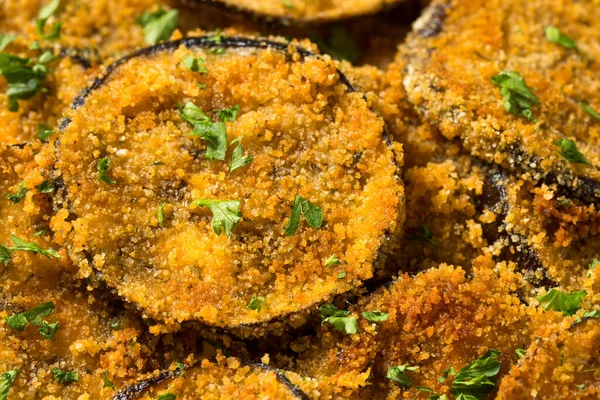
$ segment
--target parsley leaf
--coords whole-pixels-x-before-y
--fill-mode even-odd
[[[6,265],[10,262],[12,253],[12,251],[8,248],[0,244],[0,262],[2,262]]]
[[[340,26],[334,26],[331,30],[331,34],[328,41],[318,37],[314,37],[314,41],[323,52],[341,60],[346,60],[350,62],[353,62],[359,59],[361,55],[361,51],[357,46],[351,34],[344,28]]]
[[[553,43],[560,45],[568,49],[578,49],[578,48],[574,40],[567,36],[563,33],[557,28],[553,26],[546,26],[545,31],[546,39]]]
[[[437,256],[439,249],[439,242],[434,238],[434,234],[430,231],[427,225],[418,225],[417,228],[417,234],[411,234],[407,235],[407,239],[413,241],[420,241],[427,242],[434,246],[435,250],[435,256]]]
[[[593,272],[600,263],[599,259],[595,259],[589,264],[588,268],[589,268],[587,275],[588,278],[591,277],[591,276]]]
[[[105,370],[103,376],[103,382],[104,380],[103,388],[110,388],[115,389],[115,387],[112,381],[109,380],[109,371],[107,370]]]
[[[51,193],[54,191],[55,187],[54,183],[47,180],[46,180],[39,185],[36,186],[36,189],[41,193],[45,193],[43,194]]]
[[[147,44],[154,45],[161,41],[165,41],[169,39],[177,27],[178,21],[178,9],[165,10],[161,8],[156,11],[151,13],[147,11],[143,13],[140,17],[136,19],[136,23],[143,28],[144,38]]]
[[[46,125],[42,124],[38,124],[38,137],[40,140],[45,141],[49,139],[53,132],[52,128]]]
[[[237,113],[241,110],[240,109],[239,105],[236,105],[236,106],[229,108],[222,109],[218,111],[218,116],[221,121],[226,122],[228,121],[231,122],[235,121],[237,117]]]
[[[451,367],[442,371],[443,373],[443,375],[438,379],[438,383],[442,383],[446,381],[449,375],[456,375],[456,372],[453,367]]]
[[[193,72],[198,72],[204,75],[208,74],[208,70],[205,65],[205,58],[196,58],[192,53],[187,56],[183,57],[182,61],[185,67],[189,70]]]
[[[8,54],[0,53],[0,75],[4,76],[8,84],[7,88],[8,104],[9,111],[18,111],[19,107],[17,100],[22,100],[32,98],[36,93],[48,90],[42,86],[48,69],[45,64],[55,59],[51,52],[45,52],[40,57],[37,63],[33,63],[31,59],[18,57]]]
[[[55,13],[59,6],[61,0],[51,0],[50,2],[41,8],[38,14],[36,21],[36,26],[38,35],[43,38],[47,40],[56,40],[60,38],[61,23],[55,22],[52,27],[50,33],[44,35],[44,30],[47,20]]]
[[[600,311],[597,309],[593,309],[595,310],[589,311],[587,310],[582,313],[581,317],[576,319],[573,321],[573,325],[579,324],[580,323],[587,319],[596,319],[600,317]]]
[[[7,199],[16,204],[23,200],[26,196],[28,189],[24,187],[24,182],[25,181],[21,180],[18,186],[16,193],[8,193],[6,196]]]
[[[17,37],[16,35],[4,34],[0,34],[0,51],[4,50],[8,45],[14,41]]]
[[[235,225],[242,219],[239,211],[240,203],[239,201],[229,200],[221,200],[197,199],[192,204],[209,207],[213,214],[212,228],[217,235],[220,235],[224,228],[227,237],[231,237]]]
[[[346,277],[346,272],[344,271],[342,271],[338,274],[337,279],[342,279]]]
[[[248,303],[247,308],[259,312],[262,310],[263,304],[266,309],[267,306],[264,297],[261,296],[257,297],[253,296],[252,300]]]
[[[583,102],[581,103],[580,103],[585,112],[587,113],[591,116],[600,121],[600,112],[597,111],[592,108],[588,103],[584,102]]]
[[[218,45],[222,44],[222,41],[223,37],[221,33],[221,29],[217,29],[215,32],[215,35],[214,35],[209,38],[208,37],[208,41],[212,42]]]
[[[15,381],[19,371],[18,369],[14,369],[5,372],[0,375],[0,400],[7,400],[9,391],[12,384]]]
[[[207,149],[204,157],[212,161],[215,159],[225,160],[227,148],[227,139],[226,126],[224,122],[212,122],[208,115],[193,103],[187,102],[182,110],[180,107],[180,116],[195,128],[190,134],[192,136],[198,136],[207,141]]]
[[[387,320],[390,314],[378,311],[366,311],[368,312],[363,312],[361,315],[366,319],[371,322],[383,322]]]
[[[78,377],[78,372],[74,371],[64,371],[58,368],[53,368],[52,371],[54,375],[55,380],[60,384],[74,382],[78,381],[79,375]]]
[[[523,358],[524,357],[526,353],[526,349],[518,348],[514,350],[519,359]]]
[[[115,184],[115,182],[108,174],[108,170],[111,164],[111,160],[106,157],[101,159],[97,161],[98,175],[98,180],[102,181],[109,184]]]
[[[166,204],[166,202],[162,202],[159,207],[157,211],[157,217],[159,225],[162,226],[164,222],[164,219],[163,210]]]
[[[11,238],[15,246],[10,248],[11,251],[27,251],[32,252],[35,254],[40,254],[48,258],[54,257],[55,258],[60,259],[61,257],[56,251],[50,248],[48,249],[43,249],[33,242],[27,242],[11,234]]]
[[[171,388],[169,386],[167,393],[162,394],[158,396],[157,400],[175,400],[177,396],[171,393],[170,392]]]
[[[531,121],[536,121],[531,110],[532,106],[540,103],[527,85],[522,77],[519,73],[512,71],[503,71],[492,78],[492,82],[500,89],[501,94],[505,100],[504,105],[505,109],[511,114],[524,116]]]
[[[335,329],[339,331],[344,332],[351,335],[358,332],[358,323],[355,317],[350,316],[350,311],[342,310],[337,309],[334,304],[325,304],[319,308],[322,320],[322,324],[329,323],[333,325]]]
[[[491,392],[495,387],[496,376],[499,372],[500,364],[498,360],[499,352],[495,350],[491,349],[475,361],[461,369],[452,383],[451,392],[458,400],[483,400],[487,394]]]
[[[243,136],[236,139],[230,143],[234,144],[238,143],[232,154],[230,165],[230,172],[231,172],[248,164],[253,161],[253,157],[247,155],[243,157],[243,148],[241,142]]]
[[[587,292],[584,290],[567,294],[555,289],[552,289],[545,294],[537,297],[537,299],[542,307],[546,310],[561,311],[565,317],[575,314],[580,309],[581,305],[582,299],[587,296]]]
[[[410,379],[406,373],[406,371],[417,371],[420,367],[411,367],[406,364],[402,365],[394,366],[389,369],[386,375],[386,378],[398,383],[403,386],[410,387],[412,383]]]
[[[333,255],[328,258],[325,263],[325,267],[328,268],[334,265],[340,264],[341,263],[340,261],[334,253]]]
[[[578,164],[582,164],[591,165],[587,159],[578,149],[576,144],[573,140],[569,139],[561,139],[552,143],[561,148],[559,154],[572,163]]]
[[[292,208],[291,214],[285,229],[285,234],[289,236],[293,235],[298,230],[300,222],[301,215],[304,216],[309,227],[316,229],[321,227],[323,217],[321,208],[315,205],[301,196],[300,195],[296,195]]]
[[[57,331],[60,327],[59,323],[55,321],[54,323],[49,323],[46,321],[42,321],[42,324],[38,330],[41,336],[52,341],[56,340],[55,339],[55,336]]]

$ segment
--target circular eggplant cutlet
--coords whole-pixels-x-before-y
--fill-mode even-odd
[[[313,306],[359,286],[379,269],[395,246],[394,233],[403,222],[403,188],[396,163],[401,156],[383,134],[383,122],[336,68],[338,64],[329,57],[318,57],[288,44],[233,38],[198,37],[167,43],[137,52],[112,65],[74,104],[56,147],[56,175],[62,181],[53,228],[84,276],[96,275],[152,318],[169,323],[193,321],[224,328],[239,327],[258,335],[269,322],[280,327],[283,318],[297,326]]]
[[[600,88],[600,52],[595,39],[600,19],[600,8],[591,1],[500,0],[452,1],[434,1],[415,24],[407,42],[401,50],[408,63],[404,83],[410,100],[428,121],[438,126],[443,135],[449,139],[460,138],[467,149],[477,157],[503,166],[523,175],[528,180],[556,183],[577,197],[592,203],[600,197],[600,99],[598,95]]]
[[[511,369],[503,379],[500,384],[497,398],[502,400],[522,398],[559,399],[597,399],[600,395],[600,389],[598,385],[598,372],[600,364],[600,327],[594,319],[589,319],[582,322],[571,324],[569,320],[562,324],[554,324],[548,325],[545,332],[540,332],[540,336],[536,338],[523,356]]]
[[[237,10],[269,20],[277,20],[287,23],[293,22],[298,23],[319,23],[330,22],[379,12],[403,1],[404,0],[362,0],[344,1],[340,0],[326,1],[313,1],[297,0],[275,1],[245,0],[184,0],[184,3],[192,5],[209,5],[227,9]]]
[[[181,365],[178,370],[167,370],[148,377],[124,388],[114,395],[113,400],[155,399],[168,393],[172,394],[176,399],[221,399],[225,398],[256,399],[297,399],[306,400],[310,398],[293,384],[279,371],[261,363],[244,363],[238,359],[231,357],[227,358],[218,354],[216,361],[204,359],[195,366],[187,368]]]

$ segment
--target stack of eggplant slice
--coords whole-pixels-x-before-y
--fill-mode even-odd
[[[114,4],[101,0],[6,1],[0,8],[0,362],[0,400],[22,398],[102,399],[417,399],[440,400],[531,399],[591,399],[600,396],[600,180],[600,5],[596,1],[490,0],[391,0],[329,1],[127,0]]]

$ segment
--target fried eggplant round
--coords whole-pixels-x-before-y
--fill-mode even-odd
[[[315,305],[357,287],[384,263],[403,218],[403,189],[396,162],[400,155],[383,135],[383,122],[337,69],[332,58],[315,56],[292,45],[220,36],[185,39],[142,50],[114,64],[76,101],[57,145],[56,173],[63,183],[57,199],[55,234],[64,240],[70,256],[85,276],[95,275],[152,318],[170,323],[192,321],[227,328],[270,323],[279,326],[287,316],[290,323]]]
[[[264,399],[269,398],[287,400],[296,399],[307,400],[309,397],[293,384],[280,372],[264,364],[258,363],[243,363],[239,359],[231,357],[227,358],[219,354],[215,362],[204,358],[197,366],[186,368],[180,364],[177,370],[168,370],[148,377],[122,389],[114,396],[112,400],[156,399],[171,393],[169,398],[186,399]]]
[[[533,181],[554,182],[583,200],[595,202],[600,196],[600,113],[600,100],[597,94],[600,88],[600,54],[594,38],[599,27],[600,10],[594,2],[502,0],[468,2],[449,0],[434,1],[414,25],[412,33],[401,51],[408,62],[404,83],[410,100],[426,119],[439,127],[443,135],[450,139],[459,138],[470,152],[483,160],[499,164]]]

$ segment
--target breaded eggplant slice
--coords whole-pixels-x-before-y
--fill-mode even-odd
[[[600,64],[596,61],[600,56],[595,37],[600,25],[600,8],[593,2],[529,0],[484,0],[466,1],[443,0],[433,2],[413,27],[413,31],[402,51],[408,62],[404,83],[411,101],[427,120],[439,127],[443,135],[450,139],[459,138],[471,153],[484,160],[502,165],[533,181],[554,182],[577,197],[590,202],[597,201],[600,196],[600,122],[596,111],[600,110]]]
[[[258,363],[245,363],[234,357],[227,358],[219,353],[215,362],[205,359],[196,366],[184,369],[168,370],[155,374],[122,389],[114,396],[112,400],[156,399],[165,394],[169,393],[182,400],[189,399],[201,399],[205,400],[214,399],[297,399],[306,400],[310,398],[293,384],[280,372],[264,364]]]
[[[123,309],[122,304],[98,293],[88,291],[86,283],[72,280],[77,269],[69,262],[65,252],[53,241],[49,227],[52,205],[48,197],[54,184],[44,173],[50,171],[38,165],[44,163],[43,149],[39,142],[25,145],[0,146],[0,240],[2,259],[0,267],[0,374],[16,375],[10,384],[3,378],[3,395],[8,394],[8,399],[25,398],[78,398],[82,396],[97,399],[103,398],[115,392],[109,387],[103,387],[106,380],[118,386],[131,380],[140,374],[152,371],[158,366],[153,360],[161,357],[151,345],[153,341],[142,341],[146,326],[139,317]],[[18,315],[44,304],[46,311],[38,322],[27,322],[22,327],[17,324]],[[57,375],[62,376],[60,371],[71,374],[72,381],[58,382]],[[27,243],[18,250],[12,236]]]
[[[308,2],[304,0],[272,1],[250,0],[184,0],[190,4],[208,4],[246,12],[270,20],[276,19],[284,22],[307,23],[319,23],[328,22],[356,17],[361,15],[374,14],[401,2],[403,0],[362,0],[344,1],[340,0],[328,1],[314,1]]]
[[[569,320],[561,324],[550,325],[547,330],[552,332],[537,338],[527,350],[525,354],[502,380],[499,386],[497,398],[502,400],[515,399],[597,399],[600,395],[600,388],[598,374],[600,363],[600,326],[596,320],[589,319],[569,327]]]
[[[361,286],[384,262],[394,243],[393,235],[403,220],[403,188],[395,161],[397,156],[383,133],[383,122],[336,68],[338,62],[280,43],[233,38],[198,37],[172,42],[142,50],[114,64],[75,102],[57,146],[56,175],[62,179],[61,194],[57,197],[58,217],[66,221],[54,234],[64,238],[68,252],[84,276],[96,275],[152,318],[169,323],[191,321],[227,328],[269,323],[280,325],[284,317],[291,316],[293,325],[303,322],[295,317],[336,295]],[[209,143],[196,135],[207,129],[224,133]],[[231,171],[232,158],[252,157],[249,163]],[[200,67],[196,73],[185,67],[191,56]],[[231,201],[224,210],[210,201]],[[213,209],[198,206],[196,200],[212,205]],[[195,123],[195,129],[181,115]],[[347,278],[337,279],[343,270]]]

